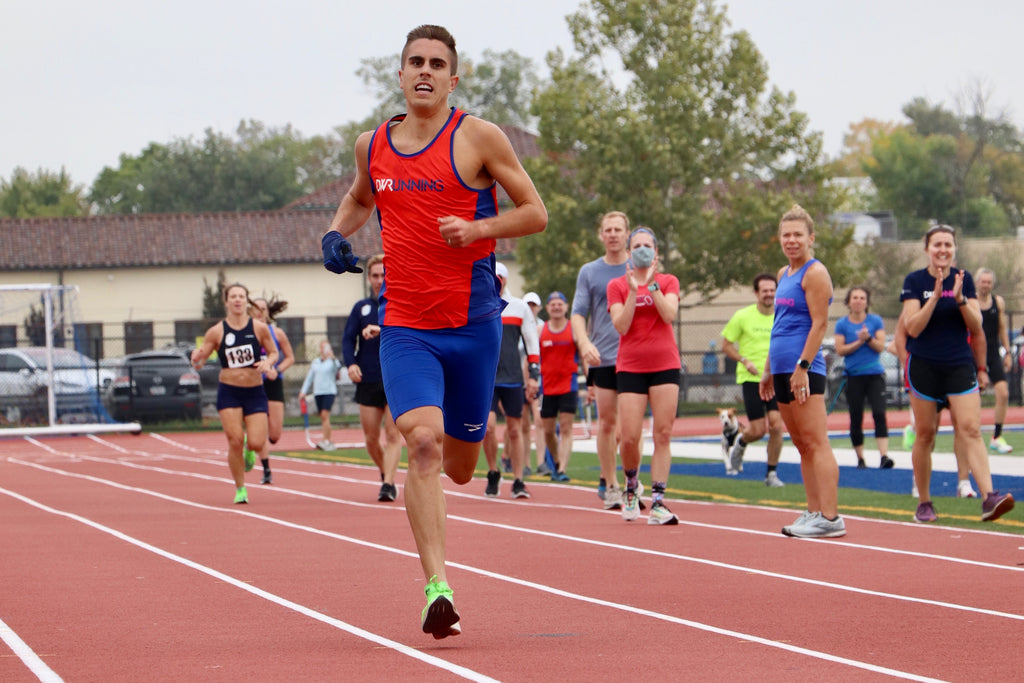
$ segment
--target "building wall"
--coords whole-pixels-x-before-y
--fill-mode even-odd
[[[356,302],[370,294],[366,275],[334,275],[318,264],[280,265],[228,265],[220,267],[130,268],[51,271],[0,271],[0,284],[14,285],[33,284],[62,284],[78,286],[78,323],[102,323],[106,357],[122,355],[124,351],[125,322],[152,322],[154,339],[166,341],[174,339],[175,321],[202,319],[204,280],[212,287],[217,284],[218,270],[223,270],[228,283],[239,282],[248,287],[252,296],[277,295],[289,303],[281,318],[305,318],[306,335],[325,335],[328,317],[347,317]],[[522,280],[515,265],[510,262],[509,290],[513,295],[522,296]],[[25,314],[20,312],[13,320],[5,320],[0,312],[0,321],[21,325]],[[26,344],[24,330],[18,329],[19,343]]]

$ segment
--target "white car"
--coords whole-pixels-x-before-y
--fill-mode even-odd
[[[17,413],[21,419],[9,421],[42,421],[47,413],[46,396],[50,381],[47,365],[47,347],[20,347],[0,349],[0,396],[3,400],[4,413]],[[72,349],[54,347],[53,352],[53,385],[58,416],[73,413],[85,413],[100,414],[103,410],[100,398],[105,388],[115,377],[115,372],[108,368],[98,367],[94,360]]]

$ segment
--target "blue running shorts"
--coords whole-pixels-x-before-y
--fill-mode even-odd
[[[380,357],[385,391],[393,416],[396,420],[406,412],[419,407],[432,406],[442,409],[445,434],[467,442],[480,443],[484,438],[493,393],[501,342],[502,322],[499,315],[487,320],[470,323],[462,327],[431,330],[424,330],[385,325],[381,331]]]
[[[218,386],[216,405],[218,411],[230,408],[242,408],[244,416],[257,413],[268,413],[268,400],[262,384],[252,387],[241,387],[220,382]]]

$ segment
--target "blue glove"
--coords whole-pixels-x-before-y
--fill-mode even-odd
[[[363,269],[356,266],[359,257],[353,255],[350,243],[337,231],[330,230],[322,237],[323,265],[328,271],[338,274],[346,272],[362,273]]]

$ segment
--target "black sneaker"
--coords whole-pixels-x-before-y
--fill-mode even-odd
[[[521,479],[515,479],[512,485],[512,498],[530,498],[530,494],[527,490],[524,483]]]
[[[261,483],[265,485],[272,484],[272,476],[271,471],[265,470],[262,478]]]
[[[890,469],[894,467],[894,461],[886,455],[882,455],[880,461],[879,469]]]
[[[385,482],[381,486],[378,498],[378,502],[391,502],[395,500],[397,495],[397,490],[394,485]]]
[[[502,470],[506,473],[512,473],[512,464],[510,458],[501,458]]]
[[[867,467],[866,463],[864,459],[858,459],[857,465],[857,469],[866,469]]]
[[[485,490],[485,496],[490,497],[497,497],[499,494],[499,489],[501,478],[501,473],[498,471],[489,471],[487,474],[487,484]]]

